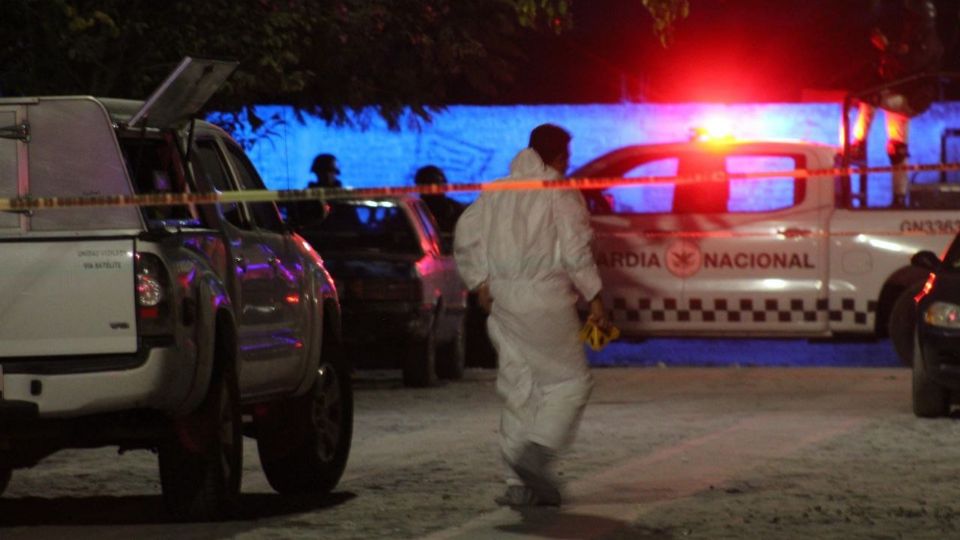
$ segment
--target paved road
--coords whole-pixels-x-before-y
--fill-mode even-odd
[[[596,384],[578,439],[560,468],[567,483],[568,504],[560,511],[540,510],[522,513],[497,508],[491,500],[500,490],[496,438],[498,408],[491,371],[471,370],[466,380],[420,391],[402,388],[394,372],[364,373],[358,381],[355,447],[345,478],[329,499],[284,499],[272,493],[259,470],[253,441],[247,443],[242,520],[218,524],[169,524],[161,510],[154,456],[144,451],[118,457],[110,449],[62,452],[35,469],[18,472],[0,503],[0,539],[98,538],[279,538],[644,538],[960,538],[960,521],[953,509],[960,498],[960,475],[954,454],[960,428],[954,420],[920,421],[909,412],[909,371],[898,368],[595,368]]]

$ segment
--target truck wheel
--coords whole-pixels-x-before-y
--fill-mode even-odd
[[[436,374],[436,355],[437,357],[435,330],[431,329],[425,337],[415,339],[409,344],[403,361],[402,372],[404,385],[410,387],[426,387],[434,385],[437,379]]]
[[[458,380],[463,378],[466,361],[466,323],[465,318],[462,318],[458,324],[454,338],[448,343],[440,347],[437,353],[437,363],[436,367],[438,377],[442,379],[453,380]]]
[[[8,485],[12,475],[12,469],[4,467],[0,467],[0,495],[2,495]]]
[[[269,406],[265,412],[256,414],[256,430],[259,456],[265,476],[272,487],[280,494],[326,494],[336,486],[345,468],[351,444],[353,417],[353,402],[350,374],[326,354],[328,349],[324,347],[324,362],[318,369],[317,377],[311,390],[303,396],[287,399]]]
[[[917,322],[916,317],[916,307],[914,298],[923,285],[922,284],[909,286],[900,293],[892,305],[888,321],[888,334],[895,352],[903,365],[909,367],[913,360],[913,348],[914,336]]]
[[[926,371],[925,364],[921,355],[919,344],[915,337],[914,342],[914,352],[912,376],[912,403],[915,416],[923,418],[933,418],[945,416],[949,413],[949,393],[946,389],[931,381]]]
[[[220,373],[215,373],[204,402],[196,412],[175,422],[176,434],[159,446],[159,465],[163,498],[168,511],[177,519],[191,521],[213,521],[233,516],[238,511],[242,469],[242,420],[239,404],[237,379],[230,361],[222,362]]]

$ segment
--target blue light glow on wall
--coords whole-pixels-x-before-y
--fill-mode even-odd
[[[563,126],[573,134],[571,165],[572,169],[610,150],[629,144],[677,141],[688,139],[694,127],[718,122],[727,124],[735,137],[751,139],[796,139],[835,145],[840,142],[841,106],[833,103],[809,103],[801,104],[686,104],[664,105],[636,104],[512,106],[452,106],[435,116],[432,122],[392,131],[372,112],[353,118],[363,128],[328,126],[322,120],[308,118],[301,124],[288,107],[262,106],[255,110],[267,122],[261,131],[269,134],[258,138],[249,153],[270,189],[300,189],[312,179],[309,168],[316,153],[332,153],[338,158],[345,187],[410,186],[416,169],[429,163],[443,168],[451,182],[483,182],[505,175],[511,158],[526,145],[530,129],[546,121]],[[939,103],[911,122],[910,163],[934,163],[940,160],[940,137],[945,128],[960,128],[960,103]],[[870,132],[868,153],[871,165],[887,165],[883,119],[879,114]],[[869,197],[879,203],[889,199],[890,176],[872,179]],[[948,160],[960,160],[959,153],[948,156]],[[245,139],[252,135],[249,131],[237,135]]]

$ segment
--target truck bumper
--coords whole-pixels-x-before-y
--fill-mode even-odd
[[[140,357],[117,357],[75,360],[67,359],[0,359],[1,372],[0,422],[31,416],[38,418],[70,418],[135,409],[151,409],[176,415],[186,396],[195,377],[195,362],[179,353],[176,347],[160,347],[151,349]]]

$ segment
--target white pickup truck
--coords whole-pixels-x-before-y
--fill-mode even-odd
[[[785,177],[698,183],[627,185],[585,192],[596,235],[596,257],[604,284],[603,297],[623,335],[632,338],[668,336],[820,338],[879,337],[890,335],[902,359],[912,355],[913,298],[929,274],[910,265],[910,256],[923,249],[941,253],[960,229],[960,205],[950,190],[956,186],[941,182],[938,172],[915,175],[907,208],[895,209],[871,204],[879,194],[858,192],[859,183],[846,176]],[[834,168],[837,148],[812,143],[720,140],[631,146],[616,150],[587,163],[571,174],[575,177],[634,177],[686,175],[715,172],[744,173]]]
[[[335,486],[344,470],[352,438],[352,400],[349,362],[339,353],[340,311],[335,288],[318,255],[282,222],[274,203],[231,203],[227,204],[51,209],[0,212],[0,493],[15,469],[32,467],[57,449],[105,446],[157,450],[164,503],[178,518],[206,520],[231,516],[238,508],[245,434],[257,438],[260,460],[269,483],[280,493],[325,493]],[[218,127],[191,119],[236,64],[187,59],[146,103],[79,96],[0,99],[0,197],[76,197],[200,193],[264,188],[242,148]]]

